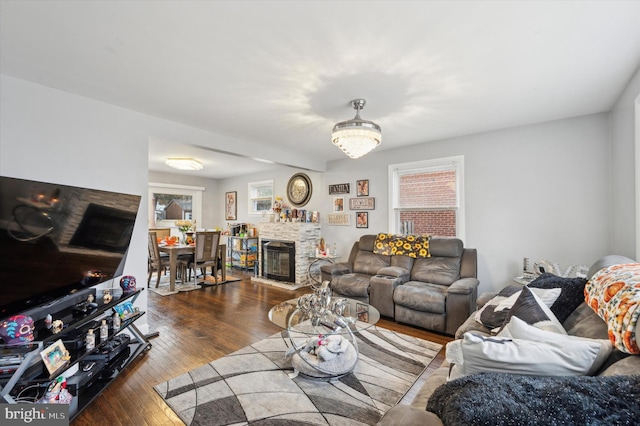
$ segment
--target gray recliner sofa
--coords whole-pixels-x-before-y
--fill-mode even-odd
[[[388,256],[374,253],[375,235],[364,235],[353,246],[347,262],[321,266],[322,281],[328,280],[335,296],[359,300],[370,304],[378,309],[382,315],[393,318],[397,321],[452,335],[475,308],[477,296],[477,253],[475,249],[464,248],[461,240],[456,238],[432,237],[429,243],[430,257],[417,259],[404,255],[394,255]]]

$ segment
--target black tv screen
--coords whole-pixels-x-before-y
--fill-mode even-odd
[[[82,288],[91,287],[121,275],[132,235],[141,196],[6,177],[0,177],[0,319],[29,309]]]

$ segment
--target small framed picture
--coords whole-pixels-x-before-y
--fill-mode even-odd
[[[236,201],[237,195],[237,191],[231,192],[225,192],[225,214],[226,220],[237,220],[237,205]]]
[[[66,349],[62,341],[63,340],[58,340],[40,352],[40,356],[41,356],[46,367],[49,372],[49,374],[53,374],[68,363],[70,359],[69,353]]]
[[[356,180],[357,195],[358,197],[369,196],[369,181],[368,179],[366,180]]]
[[[359,212],[357,213],[356,214],[356,228],[368,228],[368,212]]]
[[[369,321],[369,308],[366,304],[356,303],[356,317],[358,321],[362,321],[367,322]]]
[[[344,212],[345,209],[344,204],[345,200],[344,197],[334,197],[333,200],[333,212]]]

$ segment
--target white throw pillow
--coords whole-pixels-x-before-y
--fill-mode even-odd
[[[451,380],[471,374],[492,372],[539,376],[578,376],[594,374],[602,364],[610,352],[600,341],[590,340],[573,340],[560,335],[565,340],[551,341],[538,341],[507,338],[498,336],[486,337],[467,332],[461,339],[448,343],[446,349],[446,359],[452,365],[448,379]]]
[[[598,356],[594,361],[592,369],[597,371],[608,358],[613,350],[613,344],[607,339],[593,339],[579,336],[567,335],[538,328],[528,324],[517,317],[512,317],[503,329],[500,335],[504,337],[510,337],[514,339],[521,339],[542,342],[556,342],[565,343],[577,341],[588,342],[594,342],[600,344],[600,350]]]

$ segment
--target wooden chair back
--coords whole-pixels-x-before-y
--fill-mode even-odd
[[[157,238],[157,233],[154,231],[149,231],[148,236],[148,243],[149,261],[155,268],[159,267],[160,259],[160,255]]]
[[[156,233],[156,237],[159,238],[164,239],[165,237],[169,237],[171,234],[171,229],[169,228],[151,228],[150,227],[149,232],[154,232]]]
[[[153,270],[157,272],[156,288],[157,286],[158,288],[160,280],[160,276],[164,269],[167,265],[166,264],[161,257],[158,244],[157,237],[157,233],[154,231],[148,231],[148,281],[147,285],[149,286]]]
[[[219,246],[221,231],[206,231],[204,232],[196,232],[195,237],[195,255],[194,257],[196,265],[203,263],[213,262],[217,260],[218,256],[218,246]]]

